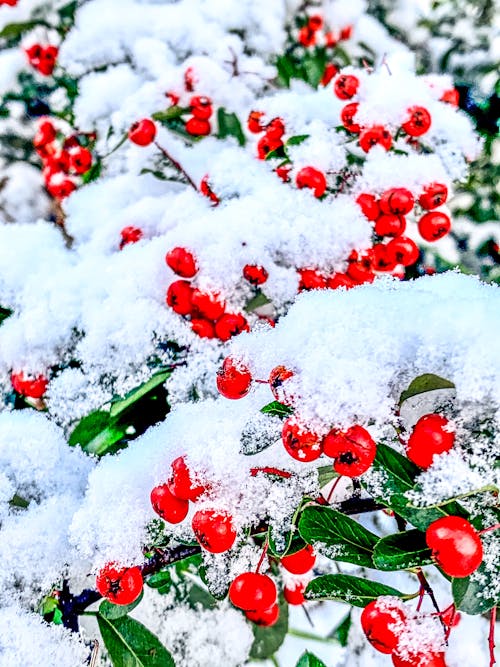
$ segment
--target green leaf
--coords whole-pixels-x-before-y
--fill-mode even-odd
[[[278,621],[272,627],[265,627],[252,624],[254,636],[254,641],[250,650],[250,657],[259,660],[263,660],[272,656],[281,646],[288,632],[288,604],[281,598],[279,602],[280,613]]]
[[[303,135],[296,135],[289,138],[285,143],[286,146],[292,145],[298,145],[302,143],[311,136],[309,134],[305,134]]]
[[[348,642],[348,637],[350,629],[352,622],[352,616],[350,611],[337,627],[332,630],[333,631],[328,634],[328,638],[336,639],[342,647],[346,647]]]
[[[452,592],[454,602],[458,610],[471,615],[477,615],[482,614],[494,607],[500,604],[500,598],[496,598],[484,594],[485,586],[485,576],[487,581],[491,581],[491,573],[486,572],[484,562],[473,575],[463,578],[456,578],[452,580]]]
[[[304,540],[310,544],[315,544],[318,551],[329,558],[340,561],[353,563],[365,567],[374,567],[372,559],[373,550],[379,538],[354,520],[331,508],[323,506],[308,506],[303,510],[299,523],[299,531]]]
[[[188,595],[188,602],[191,608],[196,608],[200,606],[204,609],[213,609],[217,607],[217,601],[212,595],[209,591],[195,584],[190,588]]]
[[[166,380],[171,374],[171,370],[163,370],[155,374],[144,383],[130,391],[126,396],[113,402],[109,413],[111,418],[116,418],[118,417],[135,403],[141,399],[147,394],[166,381]]]
[[[172,120],[180,117],[184,114],[188,113],[190,109],[177,106],[172,106],[166,110],[153,113],[151,117],[155,120],[162,123],[166,121]]]
[[[83,418],[78,424],[69,437],[69,446],[79,446],[87,453],[101,456],[111,449],[126,433],[126,426],[117,424],[110,420],[110,415],[107,411],[98,410]]]
[[[320,59],[316,57],[314,58],[309,58],[304,60],[305,79],[312,87],[317,88],[323,76],[324,71],[325,67],[325,59],[323,58]]]
[[[110,620],[98,614],[97,618],[100,631],[106,648],[113,663],[114,667],[175,667],[172,657],[165,647],[161,644],[157,637],[138,621],[126,616]]]
[[[102,161],[98,159],[92,166],[89,170],[82,175],[82,183],[86,184],[90,183],[96,180],[100,177],[102,170]]]
[[[332,465],[328,465],[326,466],[322,466],[317,469],[318,477],[318,483],[320,489],[324,488],[328,483],[339,476],[334,470]]]
[[[324,663],[318,658],[311,653],[306,651],[300,658],[295,667],[326,667],[325,663]]]
[[[452,389],[456,387],[453,383],[436,375],[428,373],[430,374],[424,374],[414,379],[406,390],[402,392],[399,401],[399,405],[409,398],[424,393],[440,389]]]
[[[406,569],[414,567],[427,565],[432,563],[431,551],[427,546],[425,539],[425,535],[420,531],[416,530],[409,530],[409,531],[393,534],[379,540],[375,546],[373,557],[373,561],[378,570],[389,571]]]
[[[288,55],[284,54],[277,57],[276,62],[276,66],[278,73],[278,78],[285,87],[289,87],[291,79],[296,77],[297,72],[296,67],[292,59]]]
[[[12,315],[13,310],[12,312],[10,309],[4,308],[0,306],[0,325],[2,324],[4,320],[5,320]]]
[[[115,620],[127,615],[131,611],[140,603],[143,597],[143,593],[142,590],[140,595],[133,603],[126,605],[119,605],[111,603],[107,600],[103,600],[99,607],[99,614],[103,617],[109,620]]]
[[[7,24],[0,32],[0,39],[12,40],[21,37],[23,33],[28,31],[39,25],[48,25],[44,22],[34,20],[31,21],[16,23]]]
[[[258,308],[267,304],[271,302],[266,295],[259,291],[259,292],[248,301],[244,308],[246,312],[250,313],[254,311]]]
[[[353,606],[363,607],[383,594],[403,598],[407,597],[401,592],[389,586],[350,575],[342,574],[328,574],[319,577],[311,581],[308,585],[305,592],[305,597],[310,600],[336,600],[348,603]]]
[[[273,416],[277,416],[281,418],[287,417],[293,413],[293,409],[277,401],[273,401],[263,406],[260,411],[264,414],[267,414]]]
[[[169,590],[172,584],[172,576],[169,570],[162,570],[149,576],[145,581],[148,586],[154,589],[159,589],[162,594],[166,591],[163,590],[165,589]]]
[[[223,107],[219,107],[217,114],[218,124],[218,138],[224,139],[229,136],[235,137],[241,146],[245,145],[246,141],[240,122],[235,113],[228,113]]]

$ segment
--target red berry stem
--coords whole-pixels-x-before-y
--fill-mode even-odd
[[[173,158],[169,152],[156,141],[155,140],[155,145],[171,163],[176,170],[183,175],[189,184],[193,187],[195,191],[198,191],[198,187],[190,176],[178,161]]]
[[[425,588],[421,585],[419,590],[418,597],[419,595],[416,610],[418,613],[421,609],[425,594]]]
[[[252,477],[254,477],[260,472],[267,474],[277,475],[283,478],[288,479],[292,477],[292,473],[285,471],[272,467],[261,467],[257,468],[252,468],[250,471]]]
[[[269,539],[267,536],[262,550],[262,552],[260,558],[255,571],[258,574],[266,556],[269,546]]]
[[[482,535],[491,531],[493,531],[499,528],[500,528],[500,523],[496,523],[498,524],[493,525],[482,530],[478,531],[479,535]]]
[[[326,499],[327,503],[329,504],[334,492],[342,477],[343,476],[338,476],[334,483],[333,483],[328,495]]]
[[[429,596],[434,607],[437,613],[443,629],[446,638],[447,627],[443,620],[441,616],[441,611],[435,597],[434,592],[432,588],[428,582],[421,568],[418,568],[417,575],[420,585]]]
[[[488,640],[489,645],[490,661],[490,667],[494,666],[496,662],[494,653],[495,645],[495,627],[497,611],[497,607],[496,606],[492,608],[490,618],[490,626]]]

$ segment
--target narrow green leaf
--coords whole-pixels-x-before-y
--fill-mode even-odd
[[[400,405],[409,398],[424,393],[440,389],[452,389],[456,386],[450,381],[430,373],[419,376],[412,381],[407,389],[403,391],[400,397],[399,404]]]
[[[104,454],[125,435],[126,427],[114,423],[110,418],[109,412],[98,410],[88,415],[81,420],[70,435],[69,440],[69,446],[75,446],[79,445],[86,453],[102,456]]]
[[[305,592],[305,597],[310,600],[336,600],[348,603],[353,606],[363,607],[383,594],[403,598],[407,597],[401,592],[389,586],[350,575],[342,574],[328,574],[319,577],[311,581],[308,585]]]
[[[293,413],[293,409],[277,401],[272,401],[272,402],[262,407],[260,411],[264,414],[281,417],[287,417]]]
[[[240,122],[236,114],[227,112],[223,107],[219,107],[217,114],[218,124],[218,132],[217,136],[222,139],[231,136],[235,137],[241,146],[245,145],[246,141]]]
[[[300,658],[295,667],[326,667],[325,663],[311,653],[306,651]]]
[[[139,622],[127,616],[121,617],[114,620],[110,620],[98,614],[97,619],[103,640],[114,667],[175,667],[172,657],[165,647],[161,644],[157,637]]]
[[[259,660],[263,660],[272,656],[281,646],[288,632],[288,604],[281,598],[279,602],[280,613],[278,621],[272,627],[265,627],[252,624],[254,636],[254,641],[250,650],[250,657]]]
[[[285,143],[286,146],[292,145],[298,145],[302,143],[311,136],[309,134],[305,134],[303,135],[296,135],[289,138]]]
[[[328,638],[336,639],[342,647],[346,647],[348,642],[348,637],[352,622],[352,616],[350,611],[337,627],[333,629],[333,631],[328,634]]]
[[[12,40],[22,36],[22,34],[30,30],[39,25],[45,25],[47,26],[46,22],[42,21],[33,20],[24,22],[7,24],[0,32],[0,39]]]
[[[189,113],[189,108],[185,108],[178,106],[172,106],[166,110],[153,113],[151,117],[158,122],[162,122],[174,119],[179,118],[183,115]]]
[[[409,530],[409,531],[393,534],[379,540],[375,546],[373,557],[374,564],[379,570],[388,571],[407,569],[414,567],[427,565],[432,563],[431,551],[427,546],[424,533],[418,530]]]
[[[127,615],[131,611],[140,603],[143,597],[143,593],[142,590],[140,595],[133,603],[126,605],[120,605],[114,604],[106,600],[102,601],[99,607],[99,614],[109,620],[115,620]]]
[[[130,391],[126,396],[113,402],[109,413],[111,418],[116,418],[123,414],[127,409],[157,387],[165,382],[166,380],[171,374],[171,370],[164,370],[156,373],[144,383]]]
[[[145,580],[147,585],[152,588],[157,589],[163,588],[168,586],[170,588],[172,581],[172,577],[170,572],[167,568],[167,570],[163,570],[153,574]]]

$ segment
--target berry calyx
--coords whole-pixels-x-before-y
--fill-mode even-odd
[[[11,383],[13,388],[19,395],[30,398],[37,399],[41,398],[45,393],[48,383],[48,379],[42,375],[32,375],[22,371],[11,373]]]
[[[292,397],[287,394],[285,390],[285,382],[294,375],[293,371],[282,365],[280,365],[271,370],[268,381],[269,381],[270,387],[274,397],[277,401],[285,404],[289,404],[292,398]]]
[[[247,619],[251,621],[257,625],[264,627],[270,627],[276,624],[279,618],[279,607],[277,602],[268,609],[264,610],[251,610],[245,611],[245,615]]]
[[[224,303],[219,300],[218,295],[213,294],[197,289],[193,289],[191,300],[192,309],[198,314],[204,318],[210,320],[216,320],[224,313]]]
[[[396,237],[402,235],[406,228],[406,221],[404,217],[400,215],[390,214],[383,214],[376,220],[374,229],[375,233],[380,236],[385,236]]]
[[[294,417],[290,417],[284,422],[282,430],[282,439],[284,447],[291,457],[299,461],[308,462],[315,460],[321,456],[322,450],[321,441],[318,435],[305,429],[305,427],[298,423]]]
[[[286,601],[290,604],[296,606],[304,604],[306,601],[304,595],[305,587],[305,583],[297,583],[295,587],[290,585],[286,585],[283,591],[283,595]]]
[[[350,75],[340,75],[336,80],[334,84],[334,92],[337,97],[343,100],[350,99],[355,95],[358,89],[359,85],[359,80],[356,76]]]
[[[192,309],[192,301],[191,301],[194,290],[189,282],[185,280],[178,280],[171,283],[167,290],[166,299],[167,304],[178,314],[185,315],[191,313]]]
[[[166,263],[176,274],[184,278],[192,278],[197,273],[198,269],[195,258],[192,252],[182,247],[175,247],[166,254]]]
[[[394,188],[384,192],[380,198],[379,205],[383,213],[388,214],[405,215],[413,209],[414,205],[414,198],[411,192],[405,188]]]
[[[420,253],[419,248],[411,238],[400,236],[393,239],[386,245],[387,249],[393,256],[396,264],[401,264],[406,267],[414,264],[418,260]]]
[[[194,136],[205,136],[210,134],[211,130],[211,126],[209,121],[205,119],[201,119],[194,116],[185,122],[185,131]]]
[[[280,561],[282,566],[290,573],[298,575],[304,574],[310,571],[314,566],[316,559],[313,547],[311,545],[307,545],[306,547],[296,552],[296,553],[284,556]]]
[[[376,443],[366,429],[358,425],[354,425],[344,432],[334,429],[327,434],[323,441],[323,450],[326,456],[334,459],[333,469],[340,475],[344,475],[350,477],[356,477],[361,475],[369,469],[375,459],[376,451]]]
[[[236,360],[232,357],[228,357],[224,359],[222,367],[217,373],[216,383],[219,393],[226,398],[235,400],[242,398],[247,395],[250,390],[252,382],[252,376],[249,369],[241,362]]]
[[[361,131],[359,139],[359,144],[364,152],[368,152],[376,145],[381,145],[385,150],[389,150],[392,144],[392,137],[389,131],[384,126],[376,125]]]
[[[195,513],[192,520],[192,528],[197,540],[203,548],[211,553],[222,553],[230,549],[233,545],[236,539],[237,534],[232,522],[232,517],[227,512],[215,510],[200,510]]]
[[[483,549],[479,533],[467,520],[456,516],[446,516],[435,521],[426,530],[426,543],[432,551],[432,556],[436,563],[448,576],[461,578],[468,576],[477,570],[483,561]]]
[[[391,654],[397,647],[400,633],[403,629],[406,618],[402,604],[389,597],[380,597],[368,604],[363,610],[360,621],[362,629],[368,640],[377,651],[386,654]]]
[[[121,230],[120,234],[121,238],[119,249],[123,249],[127,245],[132,244],[137,242],[143,238],[143,233],[141,229],[133,226],[127,226]]]
[[[452,449],[455,439],[455,433],[450,427],[447,419],[441,415],[432,413],[425,415],[418,420],[414,426],[406,447],[406,453],[408,458],[414,463],[420,467],[426,469],[431,466],[435,455],[439,455]]]
[[[321,171],[309,166],[301,169],[296,175],[296,184],[299,189],[308,188],[313,190],[315,197],[319,198],[325,193],[327,184],[325,175]]]
[[[179,457],[171,463],[172,476],[168,483],[168,487],[171,493],[177,498],[184,500],[196,501],[205,491],[205,486],[200,484],[194,485],[191,476],[189,469],[186,464],[184,457]]]
[[[189,506],[189,501],[178,498],[171,493],[168,484],[163,484],[153,488],[150,497],[152,506],[155,512],[165,521],[169,523],[176,524],[182,522],[188,514]]]
[[[408,110],[409,118],[402,125],[402,129],[409,135],[413,137],[418,137],[426,133],[429,129],[431,125],[431,116],[426,108],[419,106],[414,106]]]
[[[444,184],[433,182],[424,188],[424,192],[420,196],[418,200],[419,204],[426,210],[433,210],[446,202],[448,197],[448,187]]]
[[[238,335],[244,331],[249,331],[249,326],[245,317],[240,314],[225,313],[216,323],[215,328],[216,335],[220,340],[225,342],[234,336]]]
[[[451,219],[444,213],[436,211],[432,211],[425,214],[418,222],[418,230],[423,239],[429,242],[437,241],[449,233],[451,226]]]
[[[359,104],[357,103],[351,103],[342,108],[341,115],[341,120],[344,127],[349,131],[355,133],[359,133],[361,130],[361,124],[355,123],[353,119],[356,114],[358,110]]]
[[[356,202],[360,207],[363,213],[367,219],[371,221],[375,221],[379,217],[381,212],[379,205],[375,196],[370,194],[363,193],[357,197]]]
[[[113,562],[105,566],[99,573],[96,578],[96,587],[99,593],[113,604],[122,605],[128,605],[135,601],[141,593],[143,588],[143,580],[140,568],[136,566],[128,568],[119,568]]]
[[[147,118],[137,121],[130,127],[128,135],[130,141],[139,146],[146,146],[150,144],[154,141],[156,134],[156,125],[151,119]]]
[[[246,264],[243,269],[243,276],[248,282],[254,286],[258,286],[262,284],[267,281],[268,277],[268,273],[266,269],[259,265],[254,265]]]
[[[191,318],[190,324],[192,331],[196,334],[201,338],[214,338],[216,334],[215,333],[215,328],[213,322],[202,318]]]
[[[269,609],[276,602],[277,596],[277,591],[276,586],[272,579],[267,575],[251,572],[246,572],[237,576],[230,585],[229,592],[229,598],[235,607],[248,611],[256,611]]]

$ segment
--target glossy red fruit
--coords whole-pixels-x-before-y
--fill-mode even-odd
[[[282,440],[285,448],[292,458],[302,462],[309,462],[318,459],[321,455],[322,451],[321,440],[318,435],[308,430],[303,426],[297,422],[295,418],[291,417],[284,422],[282,430]]]
[[[70,165],[70,156],[68,151],[64,150],[57,150],[49,156],[45,162],[46,166],[50,168],[54,174],[58,172],[68,173]]]
[[[239,314],[226,313],[217,321],[215,327],[216,335],[220,340],[225,341],[229,340],[230,338],[250,329],[246,319],[243,315]]]
[[[319,170],[309,166],[301,169],[296,175],[296,184],[299,189],[308,188],[313,190],[315,197],[319,198],[325,193],[327,185],[325,174]]]
[[[213,206],[217,206],[220,202],[219,198],[212,189],[209,183],[209,178],[206,174],[202,179],[200,183],[200,191],[203,195],[211,200]]]
[[[185,131],[193,136],[205,136],[210,134],[211,130],[211,126],[209,121],[204,119],[200,119],[194,116],[185,122]]]
[[[363,610],[360,621],[362,629],[368,640],[376,650],[382,653],[390,654],[397,648],[399,636],[404,627],[406,616],[402,607],[390,598],[380,597],[367,605]]]
[[[310,545],[309,545],[293,554],[284,556],[280,561],[282,566],[290,573],[298,575],[304,574],[310,571],[314,566],[316,559],[313,547]]]
[[[405,215],[413,209],[414,205],[414,198],[411,192],[405,188],[394,188],[384,192],[380,198],[379,205],[382,212],[386,214]]]
[[[290,176],[291,166],[290,164],[286,164],[280,166],[275,169],[275,172],[281,180],[285,183],[287,183],[291,181]]]
[[[455,436],[454,430],[450,427],[447,419],[441,415],[432,413],[425,415],[418,420],[414,426],[406,447],[406,453],[409,459],[422,468],[426,469],[432,465],[434,456],[449,451],[454,446]]]
[[[264,610],[250,611],[246,611],[245,614],[246,618],[251,621],[257,625],[264,627],[270,627],[276,624],[279,618],[279,607],[277,602],[268,609]]]
[[[141,229],[137,227],[132,226],[128,226],[124,228],[120,231],[121,238],[120,245],[120,249],[123,249],[126,245],[133,244],[137,242],[143,238],[143,233]]]
[[[316,31],[320,30],[323,26],[323,19],[321,15],[311,15],[308,20],[308,25],[311,30]]]
[[[178,498],[171,493],[168,484],[163,484],[153,488],[150,497],[152,506],[155,512],[165,521],[169,523],[176,524],[182,522],[188,514],[189,506],[189,501]]]
[[[467,577],[478,569],[483,559],[483,549],[479,533],[475,529],[467,520],[456,516],[446,516],[434,521],[426,530],[426,541],[428,546],[432,551],[432,556],[438,565],[449,577]]]
[[[56,64],[58,53],[58,47],[51,45],[49,45],[43,48],[37,67],[37,68],[40,73],[46,76],[50,76],[52,74]]]
[[[377,125],[365,129],[361,131],[359,139],[359,144],[363,151],[368,152],[376,145],[380,145],[388,151],[392,145],[392,137],[389,131],[385,127]]]
[[[79,146],[74,148],[69,151],[69,161],[70,167],[76,174],[80,175],[85,173],[91,168],[92,164],[92,153],[87,149],[83,147]]]
[[[379,217],[381,212],[379,205],[375,196],[370,194],[363,193],[357,197],[356,202],[360,207],[363,213],[367,219],[371,221],[375,221]]]
[[[331,289],[337,289],[342,287],[348,289],[354,287],[357,283],[351,278],[346,274],[340,273],[336,273],[327,278],[327,287]]]
[[[196,334],[201,338],[214,338],[216,334],[215,333],[215,328],[213,322],[202,318],[192,318],[190,322],[191,327],[192,331]]]
[[[448,234],[451,228],[451,219],[444,213],[436,211],[432,211],[423,215],[418,222],[418,230],[423,239],[429,242],[437,241]]]
[[[263,132],[266,127],[262,124],[262,120],[265,115],[264,112],[258,111],[251,111],[248,117],[247,122],[247,127],[250,132],[256,134]]]
[[[267,124],[266,128],[266,135],[271,139],[277,140],[282,138],[285,132],[285,126],[283,120],[279,117],[275,117]]]
[[[444,653],[432,654],[417,653],[413,654],[408,654],[404,657],[400,656],[396,653],[393,653],[392,657],[393,667],[447,667]]]
[[[177,314],[186,315],[192,312],[192,295],[194,290],[189,282],[184,280],[178,280],[170,284],[167,291],[166,298],[166,302]]]
[[[396,266],[396,261],[394,253],[387,247],[389,246],[379,243],[373,246],[372,250],[373,266],[373,270],[381,272],[391,272]]]
[[[414,106],[408,110],[408,119],[402,125],[402,129],[409,135],[413,137],[417,137],[421,136],[427,132],[431,126],[431,116],[426,108],[419,106]]]
[[[265,268],[259,265],[254,265],[246,264],[243,269],[243,276],[251,285],[258,286],[266,282],[269,274]]]
[[[178,275],[184,278],[192,278],[197,273],[198,269],[195,258],[192,252],[183,247],[176,247],[167,252],[165,259],[168,266]]]
[[[256,611],[269,609],[276,601],[277,597],[277,591],[275,583],[269,576],[252,572],[247,572],[237,576],[230,585],[229,592],[229,598],[235,607],[248,611]]]
[[[376,220],[374,229],[375,233],[380,236],[385,236],[394,237],[401,236],[404,232],[406,228],[406,220],[402,215],[388,214],[383,214]]]
[[[334,92],[337,97],[343,100],[350,99],[355,95],[358,89],[359,85],[359,80],[356,76],[350,75],[340,75],[336,80],[334,86]]]
[[[315,31],[310,28],[308,25],[302,27],[299,31],[297,39],[302,46],[307,47],[313,46],[316,42],[316,35]]]
[[[190,110],[194,117],[201,120],[208,120],[211,116],[213,112],[211,99],[205,96],[193,96],[190,101]]]
[[[359,105],[358,103],[351,103],[342,108],[341,115],[341,120],[344,127],[349,131],[355,133],[359,133],[361,130],[361,125],[354,121],[354,116],[356,115]]]
[[[460,98],[459,93],[455,88],[444,91],[440,99],[442,101],[452,105],[453,106],[458,106]]]
[[[339,474],[351,477],[357,477],[361,475],[369,469],[373,462],[376,454],[376,443],[366,429],[359,425],[355,425],[348,428],[345,432],[334,429],[327,434],[323,441],[323,450],[326,456],[334,459],[333,469]]]
[[[396,264],[401,264],[406,267],[414,264],[418,260],[420,252],[418,247],[413,240],[407,237],[401,236],[390,241],[387,245],[387,249],[393,256]]]
[[[246,365],[232,357],[226,357],[223,362],[222,367],[218,370],[216,380],[217,388],[220,394],[226,398],[231,399],[241,399],[249,393],[252,383],[252,376],[250,371]]]
[[[17,5],[18,0],[0,0],[0,5],[15,6]]]
[[[348,262],[348,267],[346,272],[349,277],[359,284],[373,281],[374,277],[372,269],[372,255],[371,251],[365,251],[362,253],[358,253],[357,251],[353,251],[350,256]]]
[[[31,375],[21,371],[11,374],[11,383],[14,390],[22,396],[37,399],[41,398],[45,393],[48,383],[48,379],[42,375]]]
[[[420,196],[418,200],[419,204],[426,210],[433,210],[446,202],[448,197],[448,190],[446,185],[444,184],[433,182],[424,188],[424,192]]]
[[[99,573],[96,578],[96,587],[99,593],[113,604],[122,605],[128,605],[135,601],[141,593],[143,588],[143,578],[139,567],[121,568],[112,563],[105,566]]]
[[[320,82],[322,86],[327,86],[338,73],[339,71],[338,67],[332,63],[325,64],[326,65]]]
[[[306,601],[304,595],[305,587],[305,583],[296,583],[298,584],[294,587],[290,585],[285,586],[283,593],[285,599],[289,604],[294,605],[303,605]]]
[[[41,120],[38,125],[37,131],[33,140],[34,147],[43,147],[54,140],[57,134],[56,129],[52,122],[49,120]]]
[[[68,197],[77,187],[75,182],[69,178],[65,177],[64,173],[57,173],[51,176],[46,186],[47,190],[51,196],[58,200],[62,200]]]
[[[279,365],[271,370],[268,381],[269,381],[270,387],[274,397],[277,401],[285,404],[289,404],[292,398],[286,391],[286,381],[294,375],[293,371],[282,365]]]
[[[347,40],[351,38],[353,29],[353,25],[347,25],[342,28],[340,32],[340,36],[339,39],[343,41],[343,40]]]
[[[179,457],[171,463],[172,476],[168,483],[168,488],[173,495],[178,498],[184,500],[196,501],[206,490],[205,486],[198,484],[193,484],[190,472],[183,457]]]
[[[210,320],[217,320],[224,312],[224,302],[220,300],[218,295],[202,291],[202,290],[196,288],[192,291],[191,300],[192,310],[204,318]]]
[[[222,553],[230,549],[233,545],[236,539],[237,532],[234,528],[231,515],[224,511],[212,510],[200,510],[195,513],[192,520],[192,528],[197,540],[204,549],[211,553]]]
[[[284,145],[280,138],[274,138],[270,136],[266,133],[257,143],[257,155],[260,160],[265,160],[268,154]]]
[[[323,289],[326,287],[327,283],[326,277],[317,271],[313,269],[299,269],[298,272],[300,279],[298,289],[299,291],[315,289]]]
[[[156,134],[156,125],[151,119],[147,118],[137,121],[130,127],[128,135],[131,142],[141,146],[146,146],[150,144],[154,141]]]

